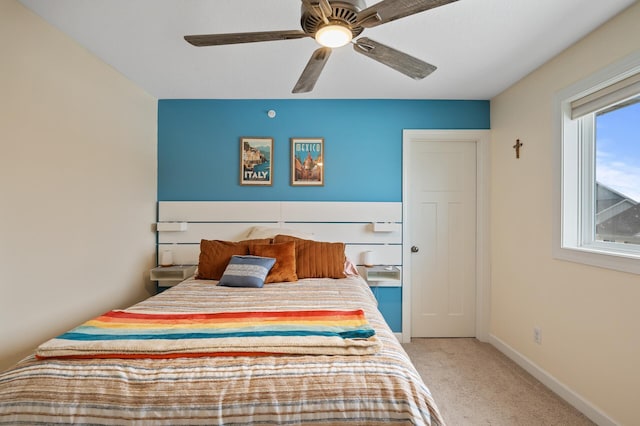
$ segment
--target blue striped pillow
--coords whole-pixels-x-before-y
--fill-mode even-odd
[[[267,275],[277,260],[273,258],[245,255],[247,256],[234,255],[229,262],[218,284],[222,286],[239,287],[253,287],[258,288],[263,287],[265,279]]]

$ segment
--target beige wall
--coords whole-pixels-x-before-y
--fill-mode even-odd
[[[157,160],[157,100],[153,98],[14,0],[1,0],[0,6],[0,370],[8,367],[43,341],[111,308],[124,307],[149,295],[150,285],[145,275],[154,262],[155,238],[151,226],[155,218]]]
[[[492,334],[564,384],[614,421],[626,425],[640,425],[638,406],[638,383],[640,375],[640,276],[552,259],[552,226],[555,213],[552,209],[553,161],[553,98],[555,93],[640,48],[640,3],[636,4],[492,100],[491,104],[492,134]],[[542,328],[542,345],[535,344],[532,337],[534,325]],[[518,138],[525,144],[517,161],[512,147]]]

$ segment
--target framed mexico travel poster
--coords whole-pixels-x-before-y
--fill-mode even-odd
[[[272,185],[272,178],[273,138],[251,137],[241,137],[240,185]]]
[[[291,185],[296,186],[324,186],[324,138],[291,138]]]

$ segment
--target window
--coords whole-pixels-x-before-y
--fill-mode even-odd
[[[640,246],[640,96],[636,96],[628,100],[615,104],[595,113],[595,118],[589,118],[595,125],[594,138],[595,148],[595,209],[593,213],[593,223],[594,241],[603,242],[612,242]]]
[[[557,132],[560,138],[557,152],[556,201],[559,218],[554,229],[554,256],[563,259],[640,274],[640,52],[560,92],[556,97]]]

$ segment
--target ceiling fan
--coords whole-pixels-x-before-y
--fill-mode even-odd
[[[314,51],[294,88],[292,93],[301,93],[310,92],[314,87],[331,53],[333,48],[341,47],[351,42],[355,51],[392,68],[416,80],[422,79],[436,70],[435,66],[407,54],[365,37],[352,40],[361,34],[365,28],[370,28],[408,16],[451,3],[458,0],[383,0],[367,8],[364,0],[302,0],[301,21],[302,30],[294,30],[198,35],[188,35],[183,38],[195,47],[296,39],[310,37],[315,39],[322,46]]]

